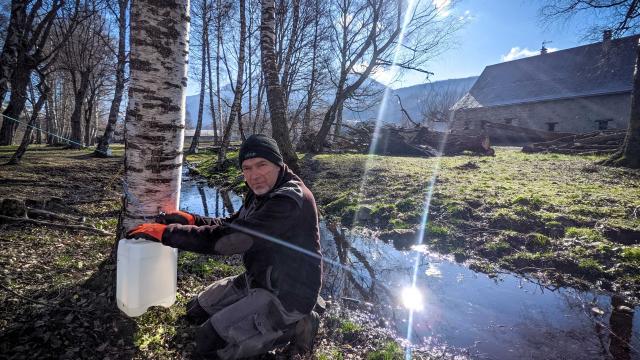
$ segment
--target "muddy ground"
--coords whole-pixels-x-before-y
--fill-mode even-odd
[[[193,357],[195,328],[184,320],[185,303],[211,281],[243,271],[237,258],[215,258],[181,252],[179,263],[177,303],[169,309],[154,308],[139,318],[128,318],[117,309],[115,302],[115,262],[112,253],[116,238],[112,235],[101,235],[92,231],[53,227],[33,223],[0,221],[0,358],[14,359],[51,358],[76,359],[80,358],[113,359],[189,359]],[[115,232],[121,194],[122,148],[116,147],[113,159],[92,158],[87,151],[37,146],[29,149],[20,165],[0,165],[0,198],[23,200],[30,207],[48,211],[65,217],[61,219],[39,219],[45,221],[93,227],[111,233]],[[333,303],[322,317],[320,331],[313,354],[306,354],[299,359],[404,359],[404,352],[392,334],[368,322],[366,310],[343,307],[339,301]],[[432,351],[414,350],[414,359],[450,358],[446,350]],[[286,348],[260,358],[265,359],[289,359]],[[9,159],[15,147],[1,147],[0,164]]]

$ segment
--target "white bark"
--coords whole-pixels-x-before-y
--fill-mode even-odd
[[[142,222],[151,222],[160,211],[170,212],[178,209],[180,188],[184,138],[189,20],[189,0],[176,0],[161,2],[142,0],[133,0],[131,6],[130,69],[131,67],[128,112],[128,120],[126,124],[125,181],[126,196],[122,228],[127,230]]]

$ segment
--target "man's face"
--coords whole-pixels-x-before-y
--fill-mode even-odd
[[[242,170],[245,180],[253,192],[257,195],[263,195],[270,191],[275,185],[277,181],[280,169],[280,167],[273,163],[261,157],[248,159],[243,161],[242,166]]]

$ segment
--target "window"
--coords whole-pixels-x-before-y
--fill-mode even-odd
[[[601,120],[597,120],[595,121],[596,123],[597,130],[607,130],[608,128],[608,123],[613,120],[611,119],[605,119]]]
[[[557,126],[558,122],[547,122],[547,130],[551,132],[554,132],[556,129],[556,124]]]

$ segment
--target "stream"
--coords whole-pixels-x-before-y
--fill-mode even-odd
[[[425,247],[415,246],[410,250],[398,250],[391,244],[322,222],[320,232],[324,258],[331,263],[324,262],[323,298],[367,310],[367,322],[386,327],[400,339],[410,337],[412,345],[427,349],[445,349],[448,353],[476,359],[640,359],[640,309],[625,303],[622,298],[600,293],[580,291],[570,288],[549,289],[521,276],[508,273],[492,277],[473,271],[445,256],[430,252]],[[240,208],[243,199],[232,193],[216,189],[199,180],[185,176],[182,185],[180,206],[182,210],[213,217],[226,217]],[[415,286],[412,285],[415,272]]]

